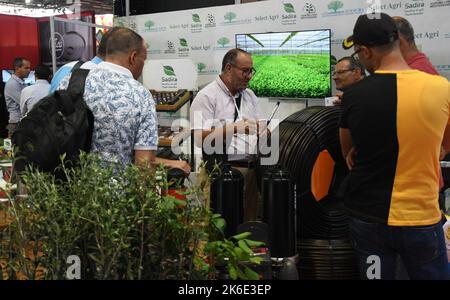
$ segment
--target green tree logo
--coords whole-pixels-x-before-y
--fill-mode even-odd
[[[237,17],[235,13],[233,12],[229,12],[224,15],[224,19],[229,21],[230,22]]]
[[[155,25],[153,21],[149,20],[144,24],[147,30],[148,29],[149,29]]]
[[[198,23],[202,22],[201,21],[200,18],[198,14],[192,14],[192,18],[193,22]]]
[[[163,66],[164,73],[168,76],[176,76],[176,75],[173,68],[170,66]]]
[[[186,39],[182,38],[180,38],[179,41],[180,45],[184,47],[188,47],[188,44]]]
[[[333,10],[335,12],[340,9],[344,6],[343,2],[339,1],[333,1],[328,4],[328,9]]]
[[[221,37],[223,38],[218,39],[217,43],[223,47],[226,47],[224,46],[230,42],[231,41],[227,38],[225,37]]]
[[[199,73],[206,68],[206,65],[203,63],[199,63],[198,62],[197,67]]]
[[[295,10],[292,4],[290,3],[284,3],[283,6],[284,4],[284,9],[286,13],[295,13]]]

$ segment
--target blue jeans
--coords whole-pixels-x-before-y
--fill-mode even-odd
[[[404,226],[390,226],[378,223],[369,223],[355,218],[351,218],[350,223],[350,234],[354,248],[358,257],[360,271],[362,279],[384,279],[391,280],[395,279],[397,257],[400,256],[404,263],[410,279],[415,280],[448,280],[449,276],[448,261],[443,230],[441,222],[430,226],[417,226],[412,227]]]

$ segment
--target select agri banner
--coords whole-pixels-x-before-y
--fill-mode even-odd
[[[58,67],[59,67],[69,62],[80,60],[87,61],[91,59],[95,56],[95,51],[96,47],[95,40],[94,28],[86,26],[78,25],[59,21],[55,21],[55,31],[56,61]],[[51,66],[52,64],[52,57],[50,33],[50,25],[49,18],[40,18],[38,21],[40,48],[40,52],[41,62],[46,65]],[[89,23],[94,23],[94,13],[82,13],[80,20]]]
[[[450,0],[399,0],[395,1],[355,0],[319,0],[311,1],[289,0],[283,1],[271,0],[244,4],[213,7],[207,8],[116,18],[115,25],[129,27],[143,36],[148,44],[148,55],[150,59],[162,59],[191,58],[197,66],[200,87],[209,82],[220,72],[222,58],[226,51],[236,46],[236,35],[257,33],[331,29],[331,47],[332,55],[338,58],[352,54],[351,50],[343,50],[341,46],[343,39],[351,33],[358,16],[375,10],[387,13],[392,16],[403,16],[411,22],[415,30],[416,44],[431,60],[436,69],[444,76],[450,79],[450,57],[445,49],[450,49],[450,28],[447,23],[450,15]]]

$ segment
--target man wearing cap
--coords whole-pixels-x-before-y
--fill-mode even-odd
[[[445,78],[424,73],[410,68],[400,53],[397,28],[391,17],[383,13],[359,16],[353,30],[353,35],[344,41],[344,49],[354,47],[354,52],[372,75],[366,79],[356,83],[343,95],[340,128],[341,149],[350,170],[349,179],[344,198],[344,205],[350,216],[350,234],[359,258],[362,278],[395,279],[397,254],[401,257],[411,279],[449,279],[446,250],[438,202],[439,158],[441,143],[446,152],[450,151],[449,111],[450,107],[450,84]]]

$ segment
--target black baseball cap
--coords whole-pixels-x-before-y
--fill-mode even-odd
[[[392,42],[398,39],[398,33],[396,25],[392,18],[388,15],[384,13],[372,13],[370,14],[360,15],[357,20],[354,27],[353,34],[345,39],[342,44],[344,49],[349,49],[355,44],[367,46],[381,46]]]

